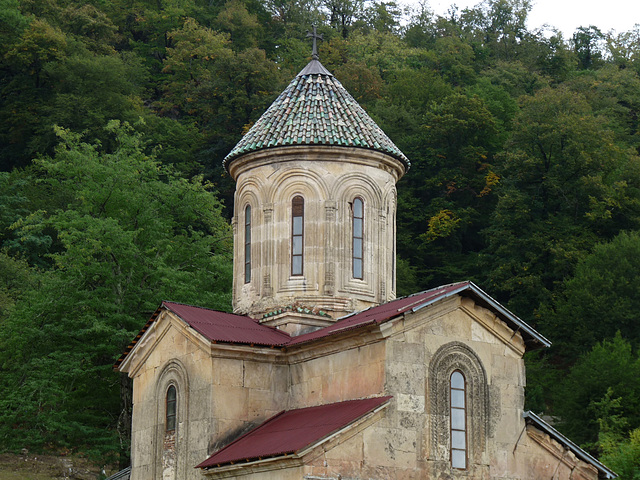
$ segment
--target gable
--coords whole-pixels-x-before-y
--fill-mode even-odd
[[[176,358],[198,350],[207,356],[209,351],[209,341],[199,333],[174,314],[166,309],[158,309],[158,311],[147,324],[114,366],[114,368],[127,373],[132,377],[148,362],[150,367],[159,365],[172,358]],[[148,360],[153,357],[159,357],[155,360]]]
[[[210,309],[172,302],[164,301],[133,340],[114,365],[114,369],[126,372],[130,370],[129,365],[132,361],[127,357],[140,356],[141,345],[154,343],[157,332],[161,328],[157,325],[167,318],[172,318],[185,331],[185,335],[192,337],[205,348],[211,343],[217,342],[255,346],[272,347],[279,346],[290,340],[289,335],[274,328],[262,325],[250,317],[222,312]]]
[[[153,341],[147,338],[154,329],[159,315],[164,311],[168,311],[192,330],[205,342],[217,343],[240,344],[263,347],[277,347],[288,349],[301,345],[313,346],[315,342],[321,342],[351,331],[402,319],[407,315],[419,312],[423,309],[441,304],[454,296],[472,300],[472,302],[462,302],[461,306],[471,317],[475,318],[479,325],[475,327],[475,336],[479,339],[488,335],[493,335],[509,344],[517,337],[522,339],[526,348],[533,349],[551,346],[551,342],[506,309],[471,282],[461,282],[428,290],[394,300],[338,319],[334,324],[304,335],[293,337],[275,328],[266,326],[247,316],[230,314],[209,309],[165,301],[158,309],[117,361],[113,368],[128,372],[126,359],[143,339],[148,343]]]

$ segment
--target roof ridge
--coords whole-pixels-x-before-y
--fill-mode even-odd
[[[167,300],[162,300],[161,306],[167,303],[189,307],[198,309],[207,310],[218,313],[222,313],[224,314],[247,318],[251,319],[255,321],[256,320],[252,318],[247,315],[243,315],[231,312],[227,312],[222,310],[218,310],[213,308],[208,307],[204,307],[180,302],[176,302]]]

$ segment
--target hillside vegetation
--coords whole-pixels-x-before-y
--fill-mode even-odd
[[[560,429],[629,480],[640,477],[640,205],[640,29],[609,34],[587,24],[565,39],[559,31],[527,29],[530,0],[485,0],[473,9],[452,9],[442,18],[426,7],[406,13],[395,3],[367,0],[0,0],[0,437],[0,446],[9,451],[73,451],[98,461],[128,463],[130,387],[110,366],[163,299],[226,310],[230,309],[232,183],[220,161],[311,57],[307,30],[316,23],[325,40],[319,44],[320,58],[408,157],[413,167],[398,185],[398,281],[399,295],[469,278],[555,343],[549,350],[528,354],[527,408],[556,417]]]

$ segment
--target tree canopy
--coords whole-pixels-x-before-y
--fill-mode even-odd
[[[321,59],[413,163],[398,185],[398,291],[400,295],[468,278],[476,282],[557,345],[528,357],[527,403],[551,415],[565,417],[561,426],[596,453],[613,459],[612,438],[624,442],[626,454],[617,459],[630,480],[638,469],[637,419],[630,399],[640,380],[629,377],[628,391],[621,391],[613,374],[588,375],[589,369],[606,372],[627,358],[626,368],[633,368],[640,342],[637,318],[637,250],[640,215],[640,26],[628,32],[602,32],[597,25],[583,25],[567,39],[555,29],[531,30],[525,25],[532,3],[526,0],[483,0],[475,6],[437,16],[425,4],[409,12],[395,1],[357,0],[169,0],[157,1],[0,0],[0,279],[0,437],[5,448],[69,448],[126,459],[126,398],[120,403],[121,380],[109,365],[163,298],[228,310],[231,268],[229,225],[234,186],[220,162],[311,56],[306,33],[314,23],[325,40],[318,45]],[[573,422],[561,403],[595,419],[591,422]],[[585,381],[585,392],[571,386]]]

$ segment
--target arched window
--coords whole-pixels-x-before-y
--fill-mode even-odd
[[[459,469],[467,469],[467,445],[466,396],[466,384],[464,376],[458,369],[451,374],[450,381],[450,411],[451,467]]]
[[[247,205],[245,209],[245,239],[244,246],[245,260],[244,271],[245,283],[249,283],[251,280],[251,206]]]
[[[355,198],[353,202],[352,229],[352,272],[353,278],[359,279],[363,279],[363,239],[364,217],[364,208],[362,198]]]
[[[291,250],[292,254],[291,263],[291,276],[298,276],[303,275],[303,263],[304,241],[304,199],[300,196],[295,196],[292,201],[292,239]]]
[[[176,390],[175,386],[171,385],[167,388],[166,399],[166,424],[165,422],[167,432],[174,431],[176,426]]]

